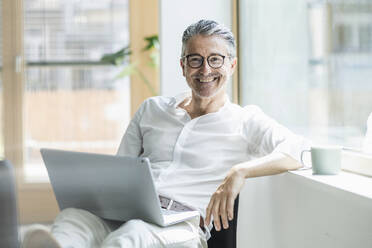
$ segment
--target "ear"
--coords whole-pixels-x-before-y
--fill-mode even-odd
[[[235,57],[234,59],[233,57],[233,61],[232,59],[230,70],[231,68],[230,72],[230,76],[233,74],[237,65],[237,57]]]
[[[185,65],[183,60],[181,57],[180,61],[180,65],[182,69],[183,75],[185,78]]]

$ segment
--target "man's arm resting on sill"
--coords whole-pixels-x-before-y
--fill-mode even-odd
[[[221,230],[221,223],[220,218],[222,221],[222,225],[224,229],[228,229],[228,220],[232,220],[234,218],[233,213],[235,199],[244,185],[245,179],[249,178],[273,175],[282,173],[290,170],[294,170],[302,167],[299,162],[289,156],[282,153],[272,153],[268,155],[254,160],[241,163],[236,165],[231,168],[224,180],[212,196],[207,208],[205,222],[208,226],[212,216],[214,220],[214,226],[217,231]]]

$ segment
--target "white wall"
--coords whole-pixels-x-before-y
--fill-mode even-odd
[[[372,248],[372,199],[365,198],[297,175],[287,173],[270,177],[249,179],[240,195],[240,200],[238,224],[238,248],[245,248],[250,247],[257,248],[348,248],[352,247],[363,248]]]
[[[161,67],[160,71],[161,95],[172,96],[189,89],[183,76],[182,75],[182,71],[179,63],[181,52],[182,41],[181,41],[183,32],[189,25],[201,19],[212,19],[228,27],[231,27],[232,20],[231,9],[231,1],[227,0],[160,0],[160,41],[161,47],[160,52],[161,62],[160,60]]]

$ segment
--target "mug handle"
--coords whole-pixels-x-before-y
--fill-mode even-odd
[[[303,150],[301,153],[300,157],[301,161],[301,162],[304,167],[299,170],[303,170],[310,169],[313,167],[311,166],[306,166],[306,165],[303,160],[303,156],[305,152],[311,152],[311,150]]]

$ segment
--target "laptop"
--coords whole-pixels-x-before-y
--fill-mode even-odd
[[[122,221],[127,221],[133,219],[139,219],[162,226],[168,226],[200,215],[198,211],[177,212],[161,208],[150,169],[150,162],[148,158],[140,158],[124,156],[108,155],[48,149],[41,149],[41,154],[44,162],[59,206],[61,210],[67,208],[77,208],[86,210],[102,218],[111,220]]]

